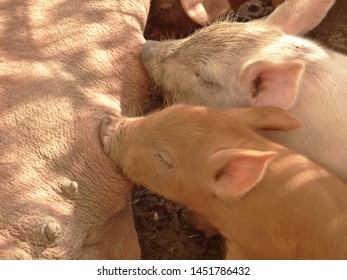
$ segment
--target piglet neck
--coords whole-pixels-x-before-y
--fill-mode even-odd
[[[219,229],[226,240],[228,251],[227,258],[235,259],[347,259],[347,185],[338,178],[304,157],[285,149],[279,149],[277,155],[269,165],[268,169],[262,181],[247,194],[238,201],[216,205],[214,206],[215,212],[208,217],[215,227]]]

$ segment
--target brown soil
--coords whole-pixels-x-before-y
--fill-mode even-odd
[[[182,206],[166,200],[142,188],[136,187],[133,193],[133,207],[136,227],[139,237],[140,244],[142,249],[142,259],[223,259],[223,240],[218,236],[205,238],[204,234],[193,226],[190,212]],[[309,36],[319,42],[337,51],[343,52],[347,55],[347,23],[346,19],[347,9],[347,4],[345,0],[337,0],[337,2],[327,17]]]
[[[222,241],[220,236],[205,238],[204,234],[193,226],[191,222],[191,213],[184,207],[153,194],[142,188],[134,188],[133,205],[135,216],[135,223],[139,238],[142,251],[142,259],[223,259]]]

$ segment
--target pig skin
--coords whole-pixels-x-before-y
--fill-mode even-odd
[[[98,136],[98,130],[101,119],[108,113],[116,111],[129,116],[139,115],[145,102],[150,83],[140,61],[140,52],[144,42],[143,33],[149,8],[150,0],[52,1],[21,1],[5,0],[1,2],[0,19],[0,138],[0,259],[140,259],[140,250],[131,212],[130,195],[131,185],[103,153]]]

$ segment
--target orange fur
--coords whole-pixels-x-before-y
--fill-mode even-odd
[[[347,185],[335,176],[305,157],[258,135],[252,130],[265,129],[293,129],[299,126],[299,122],[291,115],[279,109],[265,107],[222,110],[176,105],[142,118],[132,119],[109,117],[102,123],[101,134],[104,149],[130,179],[165,197],[184,204],[205,218],[207,222],[219,231],[225,239],[227,250],[227,259],[347,259]]]

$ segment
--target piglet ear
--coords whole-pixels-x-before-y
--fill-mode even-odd
[[[237,149],[224,149],[216,152],[209,158],[207,162],[210,173],[212,176],[212,182],[209,184],[213,193],[222,200],[230,200],[241,196],[250,190],[262,179],[268,162],[275,154],[275,152],[267,152],[251,150]]]
[[[184,10],[189,17],[197,23],[201,25],[205,25],[212,22],[217,19],[219,15],[230,11],[231,9],[230,1],[226,0],[181,0],[181,4]]]
[[[262,106],[257,107],[233,108],[228,110],[228,113],[239,121],[245,124],[250,128],[254,130],[275,130],[286,131],[293,130],[299,127],[301,123],[295,116],[284,110],[280,108],[276,107]]]
[[[272,0],[273,4],[277,5],[280,2],[285,2],[273,11],[274,12],[267,17],[266,22],[271,24],[278,25],[286,34],[295,35],[305,34],[317,26],[325,17],[329,11],[336,1],[334,0],[294,0],[288,1]]]
[[[240,80],[241,89],[247,96],[247,98],[252,106],[274,106],[286,109],[290,108],[294,104],[297,97],[299,86],[304,68],[304,64],[299,61],[287,61],[279,63],[275,63],[267,61],[255,61],[245,66],[241,71],[239,80]]]

